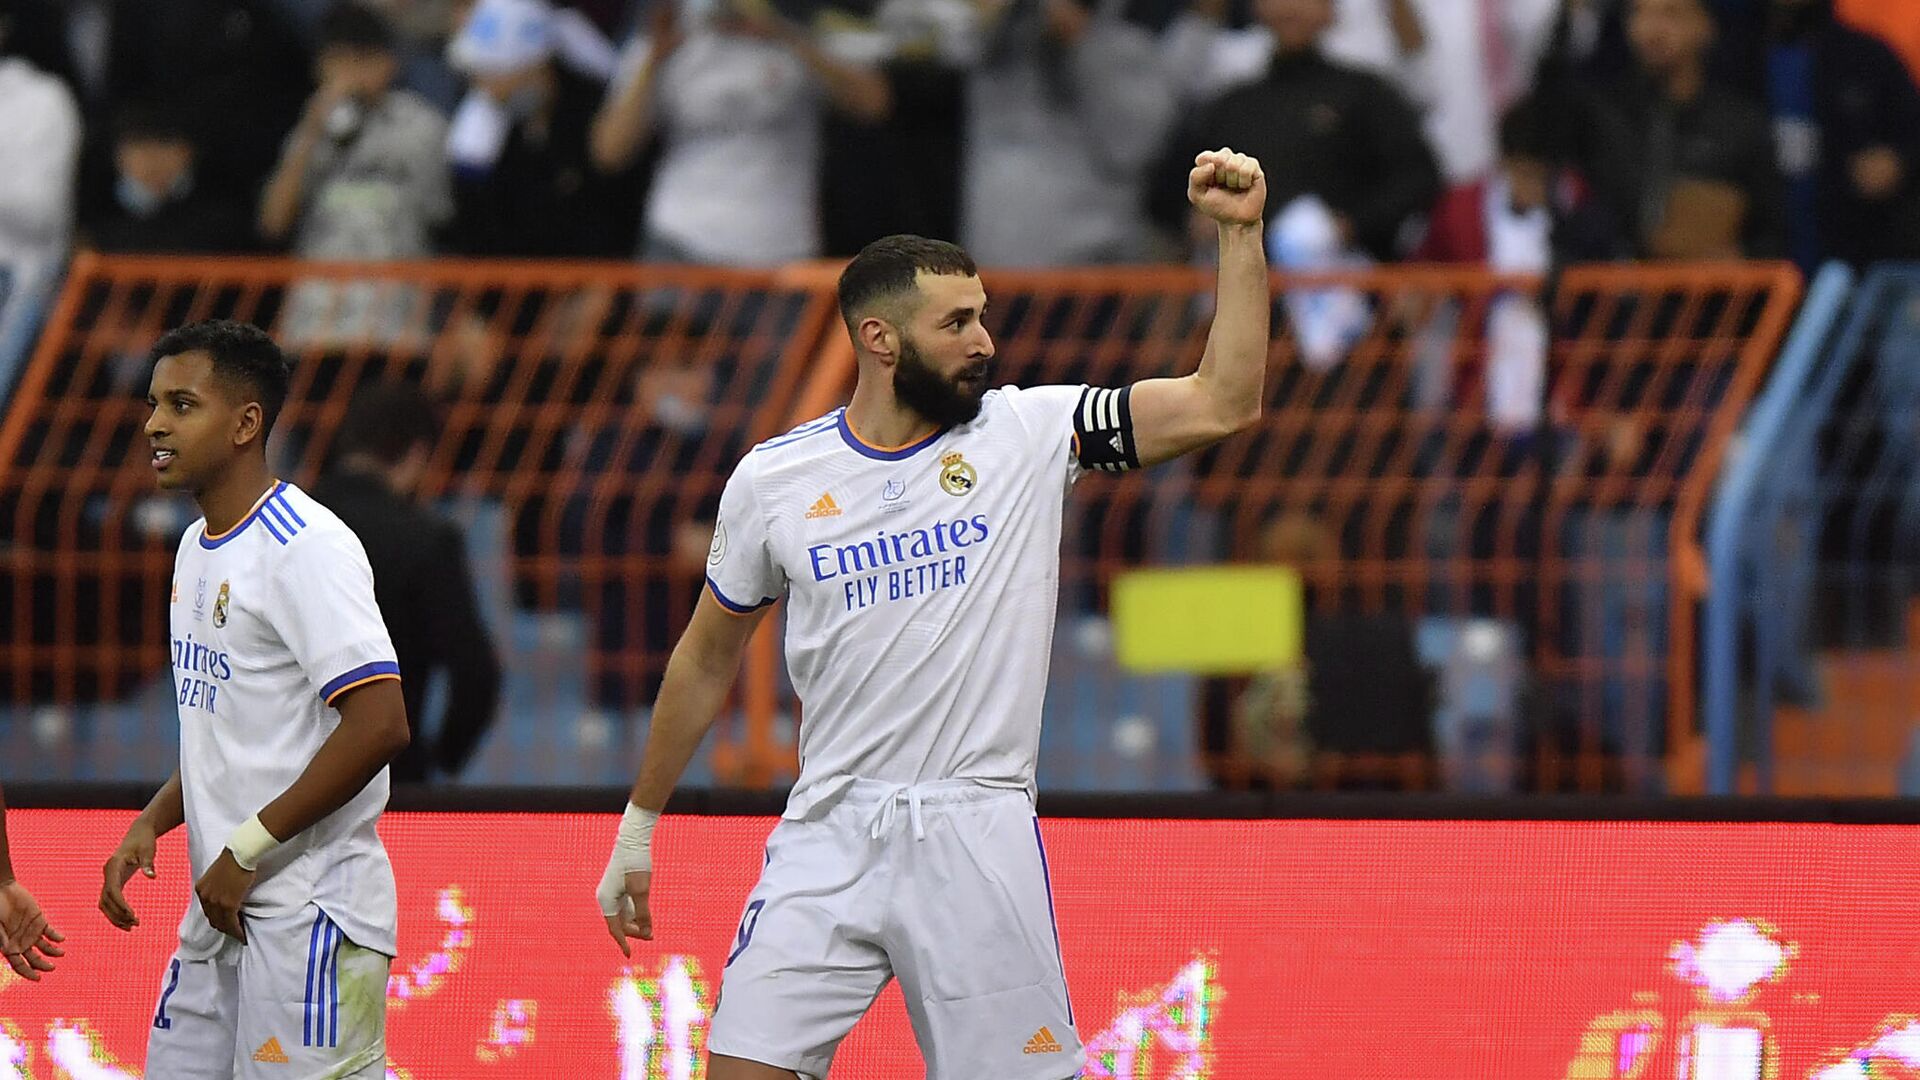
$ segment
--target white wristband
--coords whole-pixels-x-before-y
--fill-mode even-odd
[[[628,873],[651,870],[651,844],[653,831],[660,817],[658,813],[642,809],[629,802],[624,811],[607,868],[597,890],[602,915],[616,915],[626,909],[625,877]]]
[[[256,814],[236,828],[228,839],[226,847],[233,855],[235,861],[241,868],[250,872],[255,871],[261,858],[280,845],[281,841],[273,836],[261,823]]]

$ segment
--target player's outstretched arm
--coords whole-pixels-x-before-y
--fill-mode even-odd
[[[15,878],[6,834],[4,793],[0,793],[0,952],[14,972],[31,981],[39,981],[42,972],[54,970],[53,958],[65,955],[57,943],[65,939],[59,932],[50,927],[37,902]]]
[[[140,923],[124,893],[125,886],[137,869],[150,879],[156,877],[155,854],[158,838],[184,823],[184,805],[180,774],[177,768],[130,825],[119,845],[103,866],[103,884],[98,903],[100,910],[116,928],[129,932]]]
[[[704,589],[689,625],[671,655],[655,706],[640,771],[629,800],[610,861],[596,893],[607,927],[625,955],[631,955],[628,938],[652,939],[649,899],[651,876],[651,840],[653,828],[673,789],[725,701],[748,643],[771,606],[740,615],[728,610]]]
[[[1219,226],[1219,260],[1215,314],[1205,351],[1197,370],[1185,377],[1142,380],[1130,392],[1131,421],[1139,464],[1148,466],[1197,450],[1251,426],[1260,414],[1269,341],[1270,298],[1262,219],[1268,189],[1258,160],[1224,148],[1199,154],[1189,175],[1188,196],[1194,206]]]
[[[197,883],[194,891],[211,926],[244,942],[247,936],[239,913],[254,880],[258,857],[302,832],[353,799],[409,744],[410,737],[401,685],[397,679],[380,679],[351,688],[330,700],[340,715],[340,721],[296,780],[240,830]],[[256,822],[266,835],[249,838],[241,836]]]

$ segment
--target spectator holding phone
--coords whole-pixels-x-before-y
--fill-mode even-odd
[[[832,39],[788,19],[763,0],[657,1],[650,27],[629,45],[614,89],[592,126],[592,157],[601,170],[612,173],[634,161],[651,137],[659,139],[660,151],[644,213],[643,257],[656,261],[762,267],[819,256],[822,249],[818,189],[821,111],[824,106],[869,124],[883,121],[892,109],[888,83],[875,65],[843,59]]]
[[[446,146],[454,174],[456,199],[455,247],[468,255],[521,257],[615,257],[629,254],[637,219],[637,177],[595,164],[589,135],[606,93],[605,83],[615,58],[612,44],[579,12],[556,7],[545,0],[479,0],[465,17],[449,48],[449,59],[467,80],[468,90],[452,119]]]

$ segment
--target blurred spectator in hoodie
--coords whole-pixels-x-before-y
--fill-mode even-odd
[[[85,226],[85,243],[102,251],[118,253],[213,253],[249,251],[254,245],[251,215],[240,201],[208,191],[199,177],[198,151],[186,119],[164,106],[130,106],[123,110],[116,127],[114,145],[116,177],[113,206]]]
[[[1848,27],[1834,17],[1829,0],[1773,0],[1766,13],[1766,34],[1758,66],[1765,99],[1773,117],[1778,163],[1786,183],[1788,235],[1793,258],[1809,271],[1829,255],[1860,264],[1881,260],[1920,257],[1920,89],[1891,48],[1875,36]]]

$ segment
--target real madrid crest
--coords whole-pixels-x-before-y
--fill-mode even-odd
[[[230,594],[229,582],[223,580],[218,590],[214,604],[212,620],[215,627],[223,627],[227,624]]]
[[[943,455],[939,476],[939,483],[943,490],[954,496],[963,496],[969,494],[978,483],[978,476],[974,467],[966,461],[961,453],[954,451]]]

